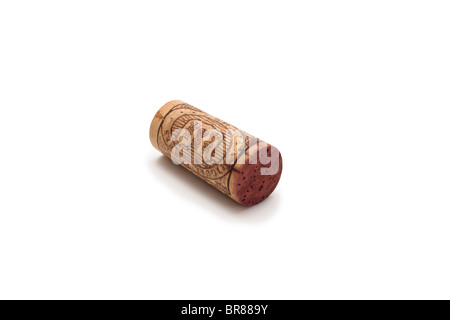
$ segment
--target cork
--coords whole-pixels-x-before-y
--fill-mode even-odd
[[[190,172],[235,201],[244,206],[253,206],[268,198],[275,189],[280,179],[282,171],[282,156],[277,148],[189,104],[179,100],[173,100],[162,106],[156,114],[150,126],[150,139],[153,146],[164,155],[171,158],[173,162],[180,165]],[[177,163],[175,159],[179,156],[184,158],[182,162],[179,157]]]

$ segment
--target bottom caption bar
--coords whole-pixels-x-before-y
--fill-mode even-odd
[[[273,300],[237,301],[218,300],[212,301],[208,300],[196,301],[180,301],[148,301],[152,306],[152,308],[157,309],[168,316],[180,319],[222,319],[241,318],[264,319],[274,319],[286,315],[292,314],[298,306],[299,301],[277,301]]]

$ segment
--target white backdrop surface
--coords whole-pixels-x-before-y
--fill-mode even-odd
[[[83,299],[365,299],[450,298],[450,149],[450,4],[445,1],[191,1],[2,1],[0,9],[0,298]],[[181,99],[275,145],[283,153],[284,171],[279,186],[267,201],[246,210],[167,160],[151,146],[147,131],[157,109],[172,99]]]

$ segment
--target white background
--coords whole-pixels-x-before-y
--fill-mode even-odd
[[[450,3],[443,1],[1,1],[0,14],[0,298],[117,299],[369,299],[450,298]],[[277,146],[283,154],[284,170],[279,186],[269,200],[246,210],[161,156],[151,145],[147,134],[153,116],[164,103],[175,98],[187,102]]]

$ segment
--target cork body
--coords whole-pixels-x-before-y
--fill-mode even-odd
[[[174,147],[184,139],[191,139],[191,141],[186,141],[190,147],[190,161],[183,161],[180,165],[221,192],[244,206],[252,206],[266,199],[275,189],[279,181],[282,170],[282,159],[278,149],[241,130],[182,101],[176,100],[167,103],[157,112],[151,124],[150,131],[150,141],[155,148],[174,161],[173,156]],[[223,159],[209,164],[203,160],[199,162],[206,149],[214,141],[222,145],[223,155],[218,153],[218,157]],[[210,131],[222,133],[222,140],[217,136],[211,139],[200,138],[206,133]],[[188,135],[178,140],[174,135],[181,130]],[[237,143],[237,136],[246,137]],[[271,164],[267,163],[267,157],[271,158]],[[238,133],[234,136],[230,135],[230,132]],[[259,155],[264,153],[266,159]],[[270,165],[272,172],[267,169]],[[201,123],[201,129],[197,128]],[[232,149],[232,153],[226,153]]]

